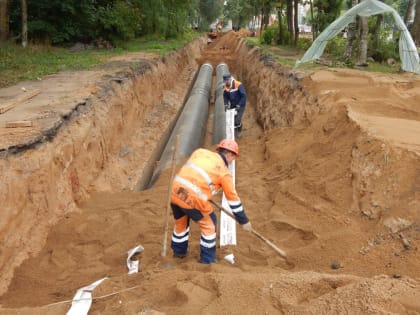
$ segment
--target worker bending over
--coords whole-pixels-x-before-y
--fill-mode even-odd
[[[234,186],[232,176],[227,166],[239,156],[238,144],[234,140],[224,139],[217,146],[217,153],[206,149],[196,149],[174,178],[172,187],[171,202],[175,224],[171,244],[174,256],[181,258],[186,256],[188,251],[189,227],[190,219],[198,223],[201,231],[200,246],[200,263],[209,264],[215,262],[216,254],[216,234],[217,220],[216,215],[213,211],[210,201],[221,187],[236,219],[242,226],[244,230],[251,232],[252,228]]]

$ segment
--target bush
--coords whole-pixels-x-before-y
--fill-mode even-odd
[[[375,61],[380,62],[386,61],[387,59],[392,58],[396,60],[400,60],[399,53],[399,48],[398,41],[391,38],[391,30],[387,30],[381,29],[379,35],[378,41],[376,49],[373,46],[373,41],[369,41],[369,54]]]
[[[140,32],[141,26],[140,27],[141,15],[139,9],[127,3],[119,1],[112,6],[109,6],[100,8],[99,13],[99,20],[104,30],[103,37],[109,39],[113,40],[117,39],[128,40],[135,38],[138,33]],[[104,35],[109,34],[108,37]]]
[[[342,37],[338,36],[330,40],[329,41],[324,51],[325,53],[329,54],[330,57],[334,59],[342,59],[343,57],[346,45],[346,39]]]
[[[298,48],[302,50],[307,50],[312,45],[313,41],[312,40],[312,36],[311,38],[307,37],[299,37],[297,45]]]
[[[278,36],[278,25],[270,25],[263,31],[262,38],[262,44],[266,44],[271,45],[273,42]]]

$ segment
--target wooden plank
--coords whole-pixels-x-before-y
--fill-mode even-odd
[[[7,111],[11,109],[17,105],[18,104],[28,100],[32,98],[41,93],[41,90],[33,90],[35,91],[27,92],[26,92],[22,95],[16,100],[4,104],[0,104],[0,114],[2,114]]]
[[[28,120],[22,120],[20,121],[12,121],[6,122],[6,128],[11,128],[28,127],[32,127],[32,121]]]

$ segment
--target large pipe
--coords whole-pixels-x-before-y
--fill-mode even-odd
[[[210,64],[207,63],[202,65],[189,97],[177,121],[173,131],[168,140],[157,166],[154,171],[150,182],[148,186],[149,188],[153,186],[162,171],[169,168],[172,162],[173,151],[176,137],[179,134],[179,140],[176,163],[177,164],[190,156],[193,151],[202,145],[207,124],[208,116],[213,68]]]
[[[226,138],[226,115],[224,105],[223,92],[224,90],[223,75],[229,73],[228,66],[224,63],[220,63],[216,68],[216,81],[214,115],[213,132],[212,143],[215,144],[219,143],[221,140]]]
[[[149,157],[148,161],[146,163],[138,180],[132,190],[135,191],[140,191],[144,190],[148,188],[156,166],[156,161],[158,161],[161,156],[171,134],[179,117],[182,112],[182,108],[177,114],[172,121],[169,126],[162,135],[160,139],[158,144]],[[196,81],[199,71],[196,71],[194,77],[189,86],[188,91],[185,95],[182,103],[184,107],[194,85]]]

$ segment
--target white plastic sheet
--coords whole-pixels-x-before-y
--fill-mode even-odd
[[[133,274],[138,272],[139,261],[137,260],[132,260],[132,258],[135,254],[140,253],[144,250],[144,247],[141,245],[139,245],[129,250],[127,254],[127,262],[126,260],[128,270],[128,274]]]
[[[232,245],[236,245],[236,224],[235,220],[230,217],[222,211],[220,218],[220,246]],[[234,125],[235,109],[231,109],[226,111],[226,139],[234,139]],[[235,183],[235,160],[229,166],[230,171],[231,171],[234,183]],[[229,205],[224,194],[223,193],[222,201],[222,205],[225,209],[230,211]]]
[[[402,70],[409,72],[420,73],[419,56],[415,45],[407,28],[398,13],[391,7],[382,2],[375,0],[365,0],[353,7],[327,27],[316,39],[301,59],[296,62],[296,66],[302,63],[318,59],[322,54],[328,41],[339,34],[347,25],[355,21],[356,15],[369,17],[368,16],[386,13],[391,13],[394,18],[396,26],[401,33],[399,41],[399,51],[402,64],[401,66]]]
[[[87,315],[91,306],[92,302],[92,293],[95,288],[105,280],[107,279],[106,277],[96,281],[89,285],[81,288],[77,291],[73,299],[73,301],[70,309],[67,313],[66,315]]]

